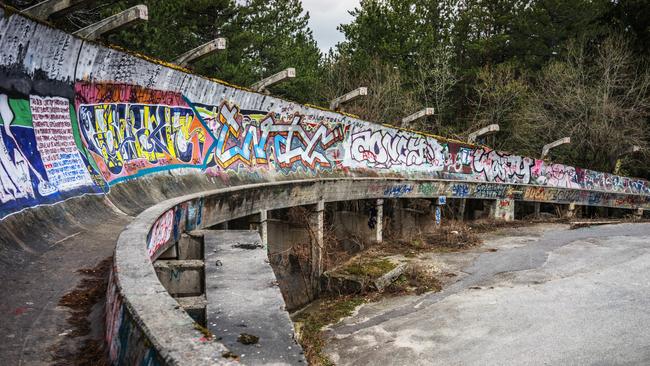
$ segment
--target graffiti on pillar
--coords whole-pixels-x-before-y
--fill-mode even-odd
[[[205,127],[178,93],[151,91],[133,86],[121,85],[95,85],[77,84],[77,107],[79,125],[84,144],[93,157],[104,179],[111,184],[149,172],[170,169],[176,167],[201,167],[203,162],[212,143],[212,138]]]
[[[443,148],[435,138],[387,128],[368,125],[354,125],[350,134],[346,161],[347,165],[353,167],[363,167],[377,169],[407,169],[415,171],[426,171],[430,172],[443,170],[444,166]]]

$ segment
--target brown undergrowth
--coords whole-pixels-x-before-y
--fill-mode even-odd
[[[420,295],[429,292],[437,292],[442,290],[442,285],[441,281],[422,265],[414,263],[410,263],[406,271],[401,275],[391,284],[385,289],[385,294],[393,296],[409,295],[413,294]]]
[[[396,238],[392,236],[387,237],[382,244],[372,249],[384,254],[401,254],[408,258],[424,252],[446,252],[463,250],[478,246],[482,244],[482,240],[479,235],[479,230],[474,229],[470,226],[461,222],[451,221],[441,226],[433,232],[423,232],[419,230],[415,230],[408,235],[403,236]]]
[[[103,338],[101,335],[97,340],[91,336],[91,325],[90,318],[92,313],[105,297],[108,281],[108,275],[114,259],[110,257],[100,262],[96,267],[77,270],[78,273],[84,276],[76,288],[62,297],[59,302],[59,306],[70,308],[70,315],[67,320],[72,329],[66,336],[67,340],[62,340],[57,346],[53,354],[54,365],[67,366],[80,366],[84,365],[101,366],[108,365]],[[103,314],[101,323],[103,324]]]

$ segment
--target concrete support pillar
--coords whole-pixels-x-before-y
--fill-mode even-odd
[[[133,7],[81,29],[73,33],[74,35],[85,38],[90,40],[94,40],[109,32],[112,32],[120,29],[124,27],[148,20],[148,9],[146,5],[137,5]]]
[[[284,70],[266,78],[257,83],[253,84],[251,88],[259,92],[264,92],[269,87],[274,84],[276,84],[282,81],[297,77],[296,76],[296,72],[295,68],[288,68]]]
[[[367,87],[360,87],[348,93],[335,99],[330,102],[330,109],[334,110],[338,110],[341,105],[345,103],[349,102],[363,96],[367,95],[368,91],[367,92]]]
[[[457,219],[462,222],[464,219],[466,204],[466,200],[468,199],[463,198],[459,200],[461,201],[460,202],[459,206]]]
[[[513,221],[515,217],[515,201],[511,199],[500,199],[493,201],[490,205],[490,213],[493,219],[497,220],[508,221]]]
[[[47,20],[50,16],[57,15],[61,15],[61,14],[69,11],[73,8],[81,4],[91,2],[88,0],[45,0],[34,5],[28,8],[23,10],[23,14],[24,13],[43,20]]]
[[[175,63],[181,66],[185,66],[189,65],[189,63],[198,61],[220,50],[226,49],[226,44],[227,42],[225,38],[216,38],[216,39],[201,45],[183,54],[176,59]]]
[[[383,206],[384,200],[382,199],[377,199],[376,204],[376,214],[377,212],[376,221],[376,237],[375,239],[377,243],[382,243],[383,241]]]
[[[541,210],[541,203],[539,202],[534,202],[534,217],[536,218],[540,218]]]
[[[571,219],[576,217],[576,204],[573,202],[568,205],[568,208],[565,215],[567,216],[565,217]]]
[[[266,210],[261,210],[260,213],[260,223],[259,230],[263,245],[265,245],[268,249],[268,211]]]
[[[324,271],[323,259],[324,243],[324,201],[320,200],[316,205],[315,211],[310,218],[311,221],[310,225],[312,232],[311,254],[312,260],[312,286],[315,291],[319,291],[320,285],[320,278]]]

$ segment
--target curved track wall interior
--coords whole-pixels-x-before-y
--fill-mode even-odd
[[[52,210],[71,198],[85,200],[87,207],[117,206],[130,214],[137,214],[153,203],[171,197],[215,188],[255,183],[335,178],[375,177],[380,179],[362,186],[367,190],[362,197],[397,197],[446,195],[450,197],[519,200],[628,208],[650,208],[650,182],[499,152],[483,147],[372,123],[330,111],[318,109],[241,89],[185,72],[184,70],[93,43],[0,8],[0,191],[0,224],[8,234],[0,242],[7,247],[29,233],[16,230],[22,216]],[[146,310],[126,300],[119,290],[130,279],[142,293],[153,293],[163,288],[155,278],[121,278],[113,273],[108,309],[110,353],[113,361],[156,363],[177,359],[154,345],[165,344],[165,335],[153,333],[137,314]],[[131,239],[149,255],[137,265],[152,271],[150,259],[182,230],[201,225],[216,207],[199,198],[166,202],[134,222],[141,236]],[[171,305],[169,297],[148,305],[155,307]],[[280,187],[274,194],[280,196],[293,190]],[[250,200],[249,207],[264,208]],[[223,211],[234,215],[235,206]],[[186,335],[197,335],[189,327]],[[347,190],[355,187],[341,183]],[[119,245],[115,260],[120,258]]]

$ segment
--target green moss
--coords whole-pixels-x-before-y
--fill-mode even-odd
[[[361,277],[373,278],[377,278],[389,272],[394,269],[396,265],[387,259],[377,259],[362,261],[356,261],[343,268],[343,271],[348,274]]]
[[[329,299],[325,299],[319,304],[318,308],[308,313],[303,314],[295,320],[300,325],[300,342],[304,349],[310,365],[317,365],[330,366],[335,364],[322,352],[325,345],[321,330],[325,326],[339,322],[343,318],[352,315],[354,309],[365,302],[365,298],[358,296],[344,297]]]
[[[194,328],[199,331],[208,339],[212,339],[214,335],[206,328],[195,322],[194,324]]]

